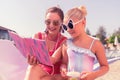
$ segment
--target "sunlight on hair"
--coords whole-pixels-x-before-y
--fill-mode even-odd
[[[84,16],[84,18],[87,14],[87,11],[85,6],[83,5],[77,8],[80,10],[81,10]]]

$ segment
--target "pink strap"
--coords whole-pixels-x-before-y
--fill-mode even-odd
[[[63,37],[58,43],[55,49],[57,49],[60,45],[66,38],[67,37]]]
[[[42,39],[42,33],[40,31],[38,34],[38,38],[41,39]]]

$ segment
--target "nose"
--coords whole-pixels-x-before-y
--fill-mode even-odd
[[[71,30],[68,26],[67,29],[68,32],[71,31]]]
[[[49,27],[52,28],[54,27],[53,23],[50,23]]]
[[[51,28],[54,28],[55,27],[52,22],[46,27],[53,29]]]
[[[52,21],[49,26],[54,26]]]

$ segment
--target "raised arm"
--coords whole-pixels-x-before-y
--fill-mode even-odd
[[[54,53],[50,58],[50,59],[52,63],[53,64],[54,64],[60,60],[61,58],[62,60],[62,44]]]

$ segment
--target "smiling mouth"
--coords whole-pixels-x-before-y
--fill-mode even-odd
[[[55,31],[57,29],[53,28],[55,29],[48,29],[51,31]]]

